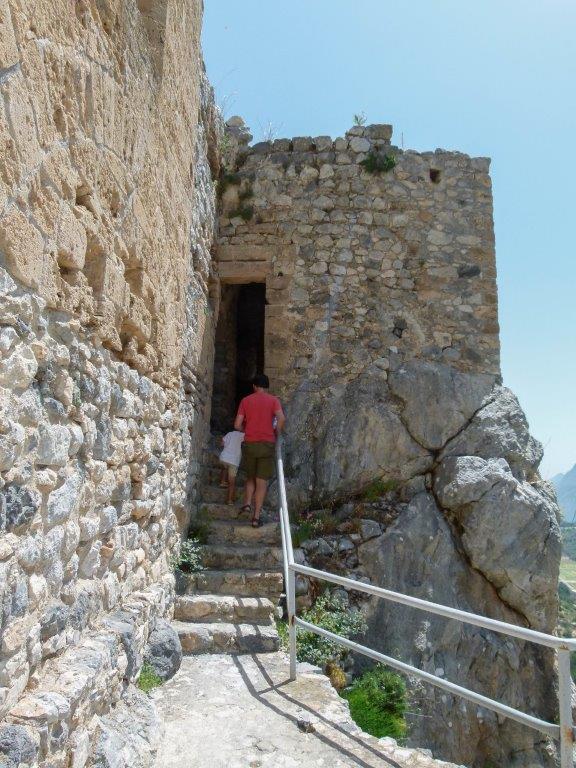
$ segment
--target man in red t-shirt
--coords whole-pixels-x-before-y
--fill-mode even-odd
[[[244,429],[244,440],[242,444],[242,459],[240,467],[247,473],[244,502],[239,512],[252,512],[252,502],[254,498],[254,507],[252,519],[252,527],[261,526],[260,517],[262,506],[266,495],[268,480],[274,475],[276,435],[282,431],[285,423],[285,417],[279,399],[268,393],[269,379],[265,374],[258,374],[253,381],[253,394],[243,398],[240,403],[234,426],[238,430]]]

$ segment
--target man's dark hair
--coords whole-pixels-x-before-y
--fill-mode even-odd
[[[263,389],[268,389],[270,385],[268,376],[264,374],[258,374],[253,378],[252,384],[256,387],[265,388]]]

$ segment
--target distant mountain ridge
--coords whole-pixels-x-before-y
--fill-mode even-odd
[[[576,464],[566,473],[561,473],[553,477],[551,481],[555,488],[559,503],[563,511],[566,522],[576,522]]]

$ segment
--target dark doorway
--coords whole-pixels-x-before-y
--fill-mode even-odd
[[[264,372],[265,283],[250,283],[241,285],[223,285],[215,342],[214,379],[211,426],[214,431],[222,432],[230,430],[240,400],[252,391],[251,382],[255,374]]]

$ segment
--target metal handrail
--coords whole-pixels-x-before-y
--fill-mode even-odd
[[[451,693],[546,734],[560,742],[560,768],[574,768],[573,750],[575,731],[572,719],[571,696],[572,684],[570,668],[570,653],[576,650],[576,639],[562,638],[504,622],[361,582],[307,566],[296,564],[294,558],[286,492],[282,451],[283,438],[279,436],[276,448],[276,456],[284,571],[288,616],[290,667],[290,679],[295,680],[297,675],[296,654],[296,633],[298,627],[327,638],[356,652],[394,668],[406,674],[414,676]],[[424,671],[335,634],[296,616],[295,578],[297,573],[330,582],[386,600],[398,603],[464,623],[473,625],[553,649],[557,652],[558,674],[559,725],[540,719]]]

